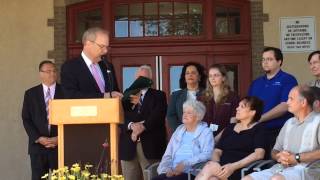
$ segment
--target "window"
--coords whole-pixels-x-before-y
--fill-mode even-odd
[[[234,91],[239,92],[239,88],[238,85],[239,81],[238,76],[239,78],[238,65],[236,64],[224,64],[225,67],[227,71],[227,74],[228,82],[232,91]]]
[[[170,94],[175,91],[179,90],[180,88],[180,86],[179,81],[180,77],[183,67],[184,66],[171,66],[170,69]]]
[[[128,5],[118,5],[115,10],[116,11],[115,22],[115,36],[118,37],[128,37],[128,18]]]
[[[114,36],[118,38],[125,37],[130,37],[134,38],[139,37],[154,37],[177,36],[198,36],[202,34],[203,30],[202,3],[178,2],[146,2],[144,3],[139,3],[117,4],[114,7],[114,11],[115,15],[114,24],[115,31]]]
[[[102,16],[101,9],[93,9],[95,10],[85,11],[78,13],[76,17],[77,27],[75,28],[76,32],[75,42],[78,43],[80,43],[82,39],[82,35],[85,31],[86,30],[92,27],[102,27]]]
[[[135,80],[135,75],[139,67],[140,66],[130,67],[126,66],[128,67],[122,67],[122,71],[123,83],[122,85],[123,89],[124,90],[130,87],[130,86]]]
[[[215,34],[218,35],[233,35],[240,34],[240,9],[235,8],[217,7],[216,8],[216,16],[215,25],[216,23]]]

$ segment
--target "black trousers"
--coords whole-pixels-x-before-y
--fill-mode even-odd
[[[32,180],[41,180],[41,177],[50,171],[48,170],[51,169],[57,169],[58,165],[58,156],[56,151],[54,152],[39,154],[30,154],[31,165],[32,175]]]
[[[267,129],[265,132],[267,144],[266,147],[265,159],[271,159],[271,152],[274,146],[278,135],[281,129],[282,128],[277,128],[273,129]]]
[[[167,177],[166,178],[166,174],[161,174],[151,179],[154,180],[188,180],[188,175],[187,173],[183,173],[177,176]],[[191,175],[191,179],[193,180],[195,177],[196,176]]]

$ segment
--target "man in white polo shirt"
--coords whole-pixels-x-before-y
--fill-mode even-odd
[[[269,179],[276,180],[301,180],[305,179],[305,168],[307,164],[320,158],[320,117],[317,113],[313,112],[313,103],[315,98],[313,90],[307,86],[297,86],[290,91],[287,103],[288,105],[288,111],[295,115],[287,121],[281,130],[277,138],[276,143],[272,151],[272,158],[279,163],[269,169],[253,173],[243,178],[243,180],[265,180]]]

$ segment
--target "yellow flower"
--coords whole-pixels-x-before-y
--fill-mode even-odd
[[[93,167],[93,165],[87,164],[85,165],[85,169],[88,169]]]
[[[101,176],[103,178],[108,178],[109,175],[105,173],[102,173]]]
[[[54,175],[58,173],[60,171],[58,170],[53,170],[52,175]]]
[[[76,163],[71,166],[73,167],[79,167],[79,165],[80,164]]]
[[[89,177],[90,176],[90,172],[86,171],[83,171],[82,174],[84,177]]]
[[[68,178],[70,180],[76,180],[76,177],[73,175],[69,175]]]
[[[75,167],[74,170],[74,172],[77,172],[75,173],[80,172],[81,168],[79,167]]]
[[[49,176],[47,172],[45,175],[41,177],[41,179],[45,179]]]

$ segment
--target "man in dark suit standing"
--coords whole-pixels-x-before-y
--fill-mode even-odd
[[[126,180],[141,180],[141,172],[148,165],[161,159],[166,147],[166,141],[165,118],[167,106],[166,97],[165,93],[162,91],[149,88],[144,88],[136,95],[131,95],[131,105],[124,104],[125,122],[121,127],[119,151],[120,151],[119,155],[121,160],[121,165],[123,174]],[[142,65],[138,70],[135,77],[143,76],[152,79],[152,72],[150,66]],[[146,180],[146,177],[143,178]]]
[[[71,60],[67,60],[61,67],[61,84],[66,98],[70,99],[89,98],[101,98],[122,97],[122,94],[118,90],[117,82],[112,64],[101,58],[108,52],[109,44],[109,32],[100,28],[94,27],[85,31],[82,38],[83,49],[79,57]],[[83,125],[73,126],[71,125],[65,128],[65,164],[70,165],[76,162],[81,163],[89,163],[97,167],[100,160],[101,145],[108,136],[108,128],[104,125],[92,124],[94,125]]]
[[[104,30],[100,28],[91,28],[84,32],[82,39],[83,49],[80,57],[70,60],[66,61],[62,66],[61,71],[61,82],[66,98],[74,99],[77,98],[103,98],[118,97],[122,97],[122,94],[118,92],[118,88],[113,67],[112,64],[101,58],[108,52],[109,44],[109,32]]]
[[[57,127],[53,125],[48,125],[48,104],[50,99],[59,99],[63,98],[63,94],[61,86],[56,82],[57,78],[57,74],[55,64],[50,61],[42,61],[39,66],[39,70],[41,82],[41,84],[36,86],[29,89],[25,92],[23,105],[22,112],[22,118],[24,127],[29,137],[29,141],[28,152],[30,156],[31,162],[32,176],[32,180],[40,180],[43,175],[49,171],[49,169],[57,169]]]

